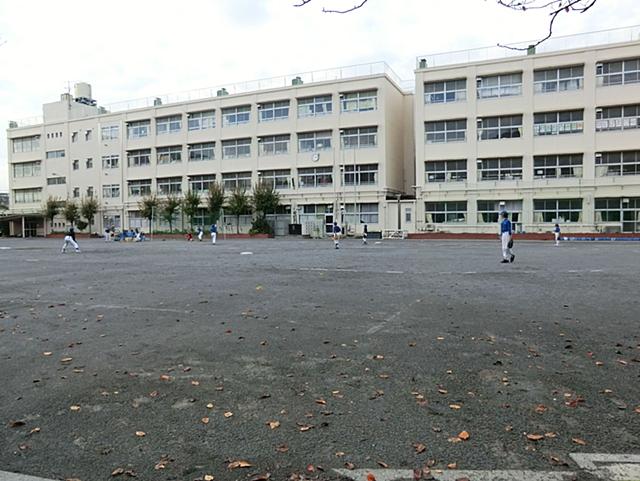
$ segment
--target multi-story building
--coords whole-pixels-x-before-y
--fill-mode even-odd
[[[327,231],[335,219],[356,234],[366,222],[373,229],[382,229],[396,210],[386,208],[387,199],[406,191],[413,181],[413,156],[412,125],[407,123],[412,109],[411,93],[402,90],[395,74],[384,64],[373,64],[277,80],[281,86],[273,88],[275,79],[197,93],[199,99],[168,103],[160,97],[139,109],[128,105],[121,111],[96,106],[89,84],[77,84],[75,97],[63,93],[59,101],[43,105],[43,123],[21,126],[14,122],[8,131],[11,202],[12,212],[34,220],[48,197],[80,201],[84,197],[97,197],[101,207],[94,230],[100,231],[106,226],[147,228],[147,222],[140,217],[139,202],[146,194],[179,195],[189,190],[203,194],[203,207],[194,220],[197,226],[208,223],[204,198],[212,182],[222,183],[228,193],[238,185],[249,193],[259,180],[271,183],[281,195],[280,232],[289,223],[303,223],[303,230]],[[54,228],[64,229],[65,221],[60,215],[54,222]],[[15,221],[12,232],[17,235],[25,222]]]
[[[536,232],[550,231],[555,223],[560,223],[564,232],[640,232],[640,42],[636,28],[632,41],[558,51],[535,53],[535,47],[514,57],[468,62],[469,58],[491,55],[490,51],[480,50],[439,55],[417,59],[415,106],[417,231],[495,232],[499,211],[507,209],[519,231]],[[591,45],[600,37],[573,38]],[[493,53],[503,56],[508,52],[502,49]]]

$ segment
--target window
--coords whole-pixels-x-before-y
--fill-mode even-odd
[[[584,65],[571,66],[534,71],[534,90],[535,94],[542,93],[569,91],[582,89],[584,82]]]
[[[618,152],[610,152],[596,153],[595,164],[596,164],[595,173],[596,177],[611,176],[636,175],[640,175],[640,151],[620,151]]]
[[[188,114],[188,131],[209,129],[215,127],[215,110],[207,110],[209,111],[194,112]]]
[[[199,193],[207,192],[212,184],[215,182],[215,174],[208,174],[206,175],[196,175],[190,176],[189,181],[189,189],[194,192]]]
[[[596,109],[596,131],[616,131],[634,129],[640,128],[640,104],[631,105],[606,107]]]
[[[275,189],[286,189],[290,188],[290,180],[291,174],[289,169],[282,169],[278,170],[266,170],[260,172],[260,180]]]
[[[87,158],[85,162],[86,169],[90,169],[93,168],[93,159],[91,158]]]
[[[59,185],[66,184],[66,177],[49,177],[51,178],[47,178],[47,185]]]
[[[491,117],[479,118],[478,121],[478,140],[489,140],[509,138],[517,138],[521,137],[522,131],[522,115],[512,115],[510,116]]]
[[[94,190],[92,186],[88,186],[86,192],[87,197],[93,197],[94,191]]]
[[[73,198],[79,198],[80,196],[80,188],[78,187],[74,187],[73,190]]]
[[[298,171],[299,187],[302,188],[323,187],[327,187],[333,184],[333,167],[315,167],[313,168],[299,168]]]
[[[106,198],[118,198],[120,195],[120,185],[118,184],[106,184],[108,185],[103,185],[103,197]]]
[[[61,158],[65,157],[65,151],[63,150],[57,150],[53,151],[50,151],[46,152],[46,159]]]
[[[425,141],[427,144],[438,143],[457,142],[466,141],[466,137],[467,119],[455,119],[452,120],[425,122]]]
[[[91,129],[87,129],[85,132],[85,141],[87,141],[91,140],[92,136],[92,131]]]
[[[597,86],[608,86],[637,83],[640,82],[640,57],[633,59],[629,59],[602,63],[596,65]]]
[[[101,140],[105,141],[106,140],[117,140],[119,137],[119,128],[118,124],[113,126],[109,126],[101,127]]]
[[[377,126],[375,127],[363,127],[346,129],[340,130],[341,140],[341,147],[344,149],[350,149],[376,147],[377,143]]]
[[[330,131],[322,131],[303,133],[298,133],[298,148],[299,152],[312,152],[329,149],[331,148],[331,142],[332,132]]]
[[[412,222],[412,210],[410,207],[406,207],[408,208],[405,208],[405,222],[408,223]]]
[[[379,222],[378,203],[360,203],[352,204],[347,203],[345,206],[345,222],[353,225],[362,223],[371,224],[376,224]]]
[[[272,155],[287,154],[289,153],[290,135],[286,134],[287,135],[266,136],[258,138],[259,146],[259,154],[265,156]]]
[[[209,142],[205,143],[192,144],[188,146],[189,156],[189,161],[207,161],[215,159],[214,154],[215,142]]]
[[[72,168],[75,172],[75,170],[79,170],[79,159],[78,161],[77,159],[72,161]]]
[[[448,103],[453,102],[466,101],[467,97],[466,92],[466,79],[455,79],[453,80],[449,80],[424,83],[424,104],[437,103]]]
[[[377,90],[369,90],[365,91],[353,92],[340,94],[341,106],[342,112],[361,112],[377,110]]]
[[[522,157],[506,157],[502,158],[478,159],[478,181],[517,180],[522,179]]]
[[[534,178],[541,179],[559,178],[578,177],[582,177],[583,173],[583,154],[566,154],[562,155],[534,156]]]
[[[130,139],[143,138],[149,136],[150,128],[150,120],[144,120],[140,121],[131,122],[127,123],[127,137]]]
[[[13,191],[14,195],[14,201],[16,204],[37,203],[41,202],[42,198],[42,188],[32,188],[30,189],[17,189]]]
[[[176,146],[160,147],[156,148],[157,160],[157,165],[167,164],[171,164],[180,163],[182,160],[182,146]]]
[[[157,178],[157,190],[160,195],[179,194],[182,192],[182,177],[169,177],[165,178]]]
[[[15,138],[12,140],[13,152],[15,153],[32,152],[40,149],[39,142],[40,138],[39,134],[34,136],[31,136],[19,138]]]
[[[78,138],[78,133],[77,131],[73,131],[71,137],[71,141],[72,143],[76,143]]]
[[[378,164],[365,164],[361,165],[345,165],[343,172],[343,185],[354,185],[354,180],[356,185],[373,185],[377,184],[378,168]]]
[[[298,117],[304,117],[324,115],[332,113],[332,95],[324,95],[322,96],[318,96],[298,99]]]
[[[508,212],[512,223],[519,223],[522,211],[522,201],[518,200],[504,201],[504,202],[493,200],[477,200],[477,218],[479,224],[488,223],[497,223],[500,219],[500,212],[504,210]]]
[[[534,113],[534,136],[557,135],[577,133],[582,133],[584,128],[583,117],[583,110],[574,110],[572,111],[549,112],[541,113]]]
[[[264,122],[287,119],[289,116],[289,108],[290,104],[289,99],[285,101],[271,102],[263,103],[258,105],[259,113],[259,121]]]
[[[534,222],[539,223],[581,222],[582,218],[582,199],[550,199],[540,200],[534,199]]]
[[[429,183],[442,182],[452,182],[467,181],[467,159],[461,159],[459,160],[429,161],[425,162],[425,181]]]
[[[30,177],[41,176],[41,161],[32,161],[34,162],[29,162],[13,164],[13,177],[15,178]]]
[[[622,232],[640,232],[640,198],[595,198],[595,220],[596,224],[607,223],[614,223],[618,224],[622,223]]]
[[[151,149],[141,149],[137,150],[127,151],[127,157],[128,167],[137,167],[150,165]]]
[[[251,106],[247,105],[247,106],[234,107],[222,109],[222,121],[223,127],[233,126],[248,123],[250,120],[250,116]]]
[[[242,139],[222,140],[222,155],[223,159],[235,158],[244,157],[249,157],[251,154],[251,138],[246,138]]]
[[[462,223],[466,222],[467,201],[450,201],[448,202],[425,202],[425,219],[426,223]]]
[[[119,155],[105,155],[107,156],[102,156],[102,165],[103,169],[113,169],[118,168],[119,164]]]
[[[182,122],[182,115],[171,115],[173,116],[160,117],[156,119],[156,135],[161,135],[171,133],[176,133],[181,130]]]
[[[227,173],[222,175],[224,188],[228,191],[232,191],[237,188],[239,188],[246,191],[251,189],[251,172],[238,172],[236,173]]]
[[[476,81],[477,83],[477,99],[496,98],[522,95],[522,72],[518,72],[514,73],[482,77],[478,77]]]
[[[128,192],[130,197],[133,197],[149,195],[151,194],[151,186],[152,182],[151,179],[145,179],[143,180],[136,180],[128,181]]]

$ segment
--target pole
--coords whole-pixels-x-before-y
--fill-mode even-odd
[[[357,193],[357,179],[358,177],[356,173],[356,149],[354,149],[353,161],[354,177],[354,201],[353,199],[354,209],[354,237],[355,237],[357,226],[359,222],[360,218],[357,214],[357,205],[356,201]]]
[[[22,237],[24,240],[25,236],[25,217],[24,214],[21,218],[22,222]]]
[[[402,230],[401,229],[401,204],[400,202],[401,198],[401,194],[396,194],[397,200],[397,214],[398,218],[397,221],[398,231]]]

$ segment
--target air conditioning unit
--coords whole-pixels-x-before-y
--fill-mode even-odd
[[[601,63],[597,63],[596,66],[596,75],[602,75],[603,73],[603,64]]]
[[[476,77],[476,81],[477,87],[481,87],[482,85],[482,77]]]
[[[601,159],[602,159],[602,153],[598,153],[600,152],[596,153],[595,154],[595,158],[596,160]]]

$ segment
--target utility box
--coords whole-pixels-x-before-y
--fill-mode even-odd
[[[294,235],[301,236],[302,234],[302,224],[290,224],[289,223],[288,228],[289,235]]]

